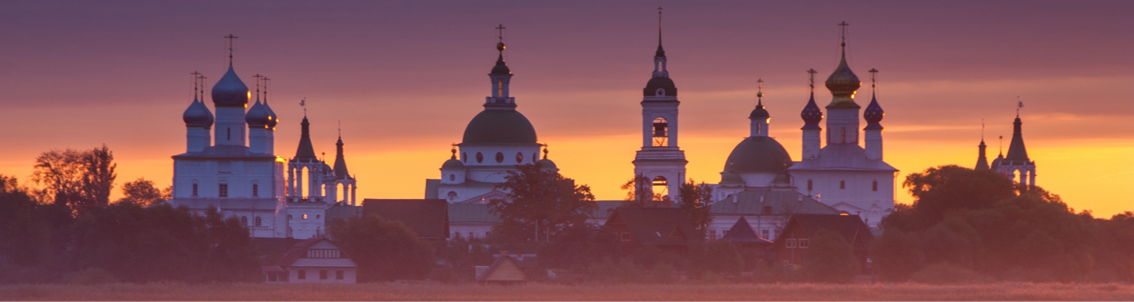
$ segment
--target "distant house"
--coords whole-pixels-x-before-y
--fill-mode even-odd
[[[732,193],[713,203],[710,209],[714,218],[708,229],[707,235],[708,239],[718,239],[726,235],[728,231],[738,219],[745,218],[757,234],[762,238],[774,241],[786,224],[790,216],[797,214],[840,214],[837,210],[819,202],[814,199],[790,189],[779,188],[755,189],[748,190]]]
[[[732,227],[718,240],[730,242],[739,250],[745,261],[746,267],[750,268],[765,258],[767,248],[772,245],[773,242],[759,236],[744,217],[740,217]]]
[[[321,237],[301,241],[291,248],[274,265],[261,267],[266,283],[337,283],[352,284],[356,283],[357,265],[351,260],[347,254],[329,240]]]
[[[458,236],[465,238],[484,238],[490,235],[493,225],[497,223],[499,219],[497,215],[491,213],[489,206],[486,204],[466,203],[464,204],[448,204],[448,215],[450,227],[450,238],[454,238]]]
[[[448,203],[442,199],[364,199],[362,215],[376,215],[386,220],[399,221],[416,233],[419,238],[436,241],[444,240],[449,237]]]
[[[867,269],[868,245],[874,238],[868,226],[856,215],[831,215],[799,214],[791,217],[784,229],[781,236],[774,241],[770,250],[774,252],[774,259],[782,262],[799,265],[803,264],[813,235],[820,230],[825,229],[840,235],[851,245],[862,269]]]
[[[604,225],[621,242],[624,253],[631,253],[642,247],[653,247],[663,251],[686,254],[690,245],[701,240],[700,236],[696,233],[689,215],[683,209],[675,208],[620,207],[615,209]]]
[[[495,255],[495,260],[490,266],[480,266],[476,267],[476,282],[484,284],[494,283],[497,284],[512,284],[523,283],[531,280],[523,264],[528,257],[524,257],[520,255],[512,255],[503,254],[499,255]]]

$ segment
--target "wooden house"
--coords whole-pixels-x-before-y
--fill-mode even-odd
[[[874,237],[869,228],[857,215],[798,214],[791,216],[782,233],[773,243],[770,249],[774,254],[774,259],[786,263],[801,265],[806,261],[807,252],[810,246],[811,238],[817,231],[825,229],[840,235],[851,245],[863,271],[867,270],[868,246]]]
[[[687,212],[679,208],[618,207],[613,212],[604,225],[606,229],[614,234],[621,244],[623,252],[629,254],[643,247],[653,247],[665,252],[671,252],[686,255],[690,245],[702,240],[695,230],[692,222]]]
[[[316,237],[299,242],[286,252],[274,265],[261,267],[266,283],[339,283],[352,284],[356,283],[357,265],[351,260],[347,254],[329,240],[321,237]]]

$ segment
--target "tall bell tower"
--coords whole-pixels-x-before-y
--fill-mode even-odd
[[[644,90],[644,96],[641,104],[643,108],[642,114],[643,144],[633,162],[635,166],[635,179],[641,182],[649,182],[648,185],[639,183],[638,190],[649,191],[651,196],[677,202],[680,195],[680,186],[684,181],[686,160],[683,152],[678,146],[678,107],[680,103],[677,98],[677,90],[667,71],[667,59],[662,45],[661,24],[661,10],[659,6],[659,42],[654,59],[654,71]]]

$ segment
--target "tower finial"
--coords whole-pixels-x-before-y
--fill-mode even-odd
[[[982,143],[984,141],[985,123],[985,119],[982,118],[982,124],[981,139]]]
[[[872,90],[872,94],[876,93],[875,88],[876,90],[876,75],[879,71],[877,69],[873,68],[867,72],[871,73],[871,81],[872,85],[871,86]]]
[[[338,123],[338,136],[341,140],[341,120],[339,120]]]
[[[1020,100],[1020,96],[1017,96],[1017,100],[1018,104],[1017,109],[1017,118],[1019,118],[1020,108],[1021,108],[1025,105]]]
[[[1002,157],[1003,155],[1003,135],[1000,135],[999,138],[999,152]]]
[[[255,78],[256,86],[256,95],[257,99],[255,100],[259,101],[261,97],[261,93],[260,86],[263,76],[259,74],[257,74],[253,76]]]
[[[270,80],[270,78],[264,77],[262,79],[264,83],[264,104],[267,104],[268,100],[268,84]]]
[[[498,32],[498,37],[499,41],[497,47],[498,51],[502,54],[502,52],[505,48],[505,44],[503,42],[503,33],[506,28],[501,24],[500,24],[495,28]]]
[[[203,103],[204,101],[204,85],[206,77],[202,74],[198,73],[197,77],[199,81],[198,80],[198,85],[200,88],[200,99]]]
[[[542,143],[543,149],[543,160],[547,160],[549,151],[548,150],[548,144],[544,143],[543,145]]]
[[[199,72],[195,71],[191,74],[193,78],[193,91],[194,89],[193,96],[195,100],[196,100],[198,96],[199,90],[198,82],[200,79],[201,74]]]
[[[456,155],[457,149],[456,151],[456,146],[459,144],[453,143],[451,145],[452,149],[451,150],[452,156],[451,154],[451,159],[457,159]]]
[[[303,108],[304,114],[304,118],[306,118],[306,114],[305,99],[307,98],[303,97],[301,100],[300,104]]]
[[[229,40],[229,58],[230,68],[233,64],[233,46],[234,40],[239,37],[237,37],[230,33],[230,34],[224,37],[225,38]]]
[[[663,7],[659,6],[658,9],[658,15],[659,20],[658,25],[659,32],[658,36],[659,40],[659,48],[661,48],[662,42],[662,13]]]
[[[757,95],[758,101],[758,106],[761,106],[762,104],[762,95],[763,97],[762,88],[762,83],[763,83],[762,79],[758,79],[757,81],[758,87],[758,91],[756,97]]]
[[[814,91],[815,75],[818,72],[812,68],[812,69],[807,70],[807,74],[808,72],[810,77],[810,82],[809,86],[813,94]]]
[[[841,39],[840,37],[841,43],[840,42],[841,49],[841,60],[845,62],[845,57],[846,35],[846,31],[848,25],[850,25],[846,22],[844,21],[839,24],[838,24],[841,28]]]

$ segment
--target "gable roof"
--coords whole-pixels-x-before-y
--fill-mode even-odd
[[[498,216],[490,212],[489,204],[448,204],[448,214],[449,222],[455,224],[492,224],[498,222]]]
[[[276,265],[282,267],[290,266],[298,259],[306,255],[307,249],[321,241],[330,241],[323,237],[315,237],[304,240],[297,243],[293,246],[277,261]]]
[[[689,216],[683,209],[677,208],[617,207],[607,221],[606,225],[619,222],[626,224],[630,231],[640,244],[653,246],[660,245],[687,245],[691,239],[696,239],[695,230]],[[675,232],[679,232],[679,236],[674,236]]]
[[[416,233],[418,237],[425,239],[443,239],[449,237],[448,203],[441,199],[364,199],[363,204],[363,215],[376,215],[384,219],[401,222]]]
[[[754,230],[744,217],[740,217],[730,230],[723,236],[719,239],[722,240],[737,243],[771,244],[772,242],[764,238],[761,238]]]
[[[867,244],[875,238],[867,225],[856,215],[828,215],[800,214],[791,216],[783,231],[785,234],[797,228],[801,229],[811,237],[822,228],[836,233],[844,237],[848,243],[854,246],[857,239],[862,241],[863,246],[855,246],[855,250],[865,249]],[[782,240],[785,236],[777,238],[775,244],[779,245]]]
[[[837,210],[831,207],[793,190],[780,190],[769,189],[765,190],[736,192],[733,196],[713,203],[710,210],[715,216],[722,215],[769,215],[765,213],[764,208],[770,207],[770,215],[814,214],[839,214]]]
[[[523,271],[519,263],[509,255],[503,255],[496,258],[494,262],[482,273],[476,277],[476,282],[490,282],[494,281],[503,282],[517,282],[528,281],[528,277]]]

